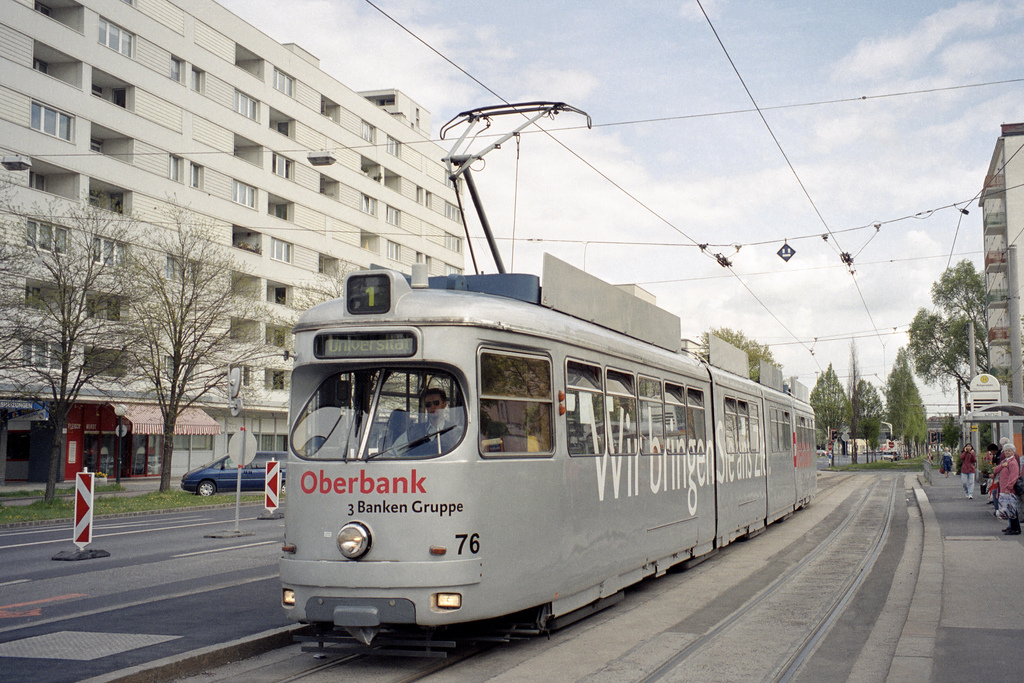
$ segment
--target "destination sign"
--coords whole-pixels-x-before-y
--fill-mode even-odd
[[[318,335],[314,341],[314,354],[317,358],[332,359],[345,359],[391,357],[410,357],[416,353],[416,340],[414,334],[407,332],[398,332],[394,333],[354,333],[350,334],[330,333]]]

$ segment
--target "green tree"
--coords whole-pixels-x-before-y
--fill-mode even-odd
[[[859,379],[855,389],[857,402],[860,412],[857,422],[856,437],[865,440],[871,450],[877,449],[884,410],[879,392],[875,386],[865,379]],[[852,411],[853,401],[849,405]]]
[[[923,442],[926,436],[926,419],[921,397],[915,382],[908,353],[905,348],[901,348],[898,352],[884,389],[887,419],[892,425],[894,436],[906,442]]]
[[[942,424],[941,439],[943,445],[949,447],[955,451],[958,447],[961,434],[961,430],[956,420],[952,415],[948,415],[944,419]]]
[[[848,399],[841,383],[831,364],[817,380],[810,396],[810,402],[815,414],[815,420],[818,442],[823,443],[829,439],[828,429],[840,429],[845,426],[846,420]]]
[[[700,335],[700,348],[698,352],[699,357],[709,362],[709,335],[712,334],[746,352],[748,356],[748,376],[756,381],[760,380],[760,361],[762,360],[780,369],[782,365],[775,360],[769,347],[747,336],[741,331],[723,327],[712,329]]]
[[[984,280],[971,261],[964,260],[944,272],[938,281],[932,284],[932,301],[935,311],[920,308],[911,324],[909,352],[916,372],[927,384],[948,389],[952,381],[965,386],[970,382],[969,357],[969,326],[973,325],[975,330],[975,351],[978,367],[988,368],[987,336],[984,321]]]

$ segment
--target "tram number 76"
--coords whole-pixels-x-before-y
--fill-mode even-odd
[[[479,536],[476,532],[470,535],[464,534],[456,534],[456,538],[460,540],[458,554],[462,555],[468,538],[469,544],[468,550],[472,554],[478,554],[480,547]]]

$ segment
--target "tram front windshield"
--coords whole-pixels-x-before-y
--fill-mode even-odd
[[[413,458],[438,456],[451,451],[463,438],[466,422],[463,395],[458,383],[452,375],[444,371],[429,369],[369,368],[333,374],[320,384],[298,415],[291,436],[294,451],[302,458],[331,460]]]

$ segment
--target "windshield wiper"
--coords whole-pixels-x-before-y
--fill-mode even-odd
[[[404,448],[404,453],[428,442],[433,438],[444,434],[458,426],[454,424],[434,432],[428,433],[423,436],[418,438],[413,441],[402,444],[394,444],[388,448],[371,455],[367,456],[366,461],[375,459],[398,448]]]

